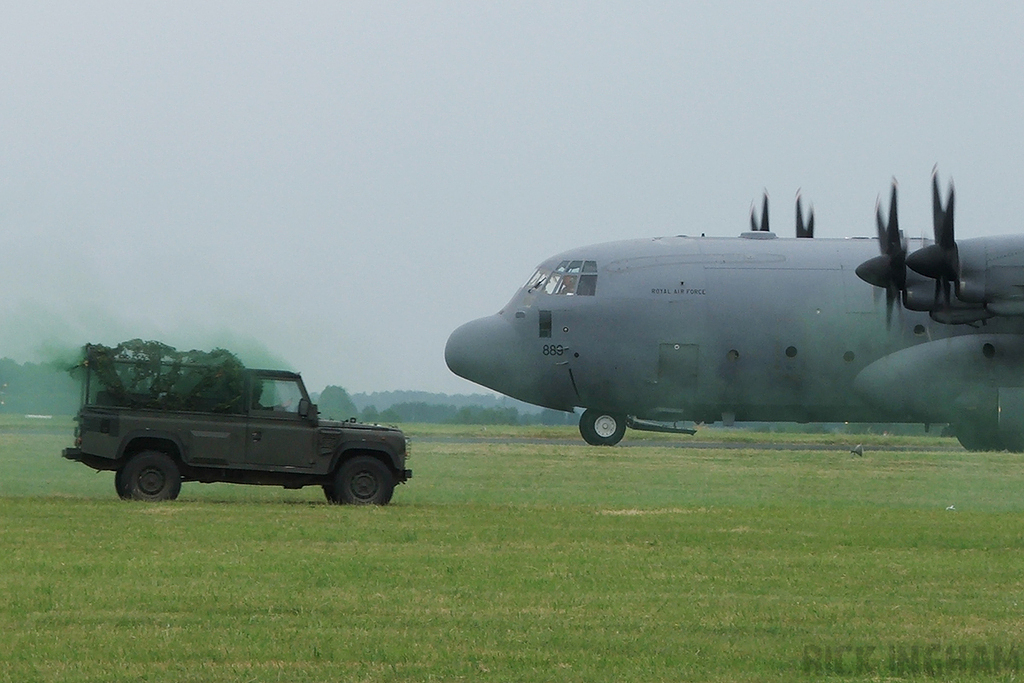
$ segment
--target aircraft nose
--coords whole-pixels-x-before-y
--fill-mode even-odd
[[[454,374],[487,387],[501,391],[496,385],[511,379],[508,357],[513,345],[513,331],[508,323],[498,315],[494,315],[469,322],[459,327],[450,335],[445,348],[445,359],[449,368]]]

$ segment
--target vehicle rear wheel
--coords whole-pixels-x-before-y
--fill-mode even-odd
[[[152,502],[177,499],[181,486],[181,477],[179,469],[173,459],[166,454],[158,451],[143,451],[132,457],[125,466],[119,476],[120,486],[124,489],[127,498]]]
[[[123,467],[116,471],[114,478],[115,491],[122,500],[126,500],[130,499],[130,495],[127,490],[124,481],[124,474],[125,468]]]
[[[625,433],[626,427],[624,416],[590,409],[586,409],[580,418],[579,429],[582,437],[589,445],[612,446],[620,442]]]
[[[333,491],[338,503],[362,505],[370,504],[385,505],[391,500],[395,483],[391,471],[379,460],[370,456],[356,456],[343,464],[337,471]]]

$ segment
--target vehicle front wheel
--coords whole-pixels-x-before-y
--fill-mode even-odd
[[[590,409],[586,409],[580,418],[579,429],[582,437],[589,445],[612,446],[620,442],[625,433],[626,427],[624,416]]]
[[[119,482],[115,484],[124,490],[126,498],[152,502],[177,499],[181,486],[181,477],[179,469],[174,460],[166,454],[158,451],[143,451],[132,457],[118,475]]]
[[[395,486],[393,474],[380,460],[370,456],[356,456],[343,464],[338,470],[333,488],[333,498],[328,494],[328,499],[335,503],[363,505],[371,504],[386,505],[391,499]]]

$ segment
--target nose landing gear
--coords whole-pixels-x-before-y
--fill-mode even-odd
[[[581,435],[588,444],[602,446],[612,446],[618,443],[623,438],[626,428],[626,416],[590,409],[586,409],[580,418],[579,427]]]

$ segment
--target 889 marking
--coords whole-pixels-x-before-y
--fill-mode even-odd
[[[563,356],[567,348],[560,344],[553,344],[551,345],[544,345],[542,348],[542,354],[546,356]]]

